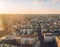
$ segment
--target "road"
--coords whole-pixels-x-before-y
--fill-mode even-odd
[[[56,40],[58,47],[60,47],[60,38],[59,40],[56,36]]]
[[[41,46],[42,47],[58,47],[57,43],[55,42],[57,41],[52,41],[54,42],[43,42]]]

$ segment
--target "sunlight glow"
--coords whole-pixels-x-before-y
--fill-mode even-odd
[[[54,3],[50,2],[52,1],[44,0],[46,1],[42,0],[41,2],[38,0],[33,0],[35,1],[29,0],[30,1],[25,0],[27,1],[23,0],[25,1],[19,0],[0,0],[0,14],[60,14],[60,2],[57,2],[60,0],[53,0]],[[56,3],[55,4],[55,2],[56,2]]]
[[[3,21],[1,15],[0,17],[0,31],[3,31],[4,29]]]
[[[3,4],[4,3],[0,2],[0,11],[3,7]]]

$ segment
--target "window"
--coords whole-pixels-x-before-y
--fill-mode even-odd
[[[26,39],[25,42],[25,44],[29,44],[29,40]]]
[[[20,28],[20,34],[24,33],[23,32],[22,28],[21,30]]]

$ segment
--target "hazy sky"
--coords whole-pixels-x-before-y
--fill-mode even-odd
[[[16,13],[21,14],[60,14],[60,0],[0,0],[0,13],[15,13],[18,14]]]

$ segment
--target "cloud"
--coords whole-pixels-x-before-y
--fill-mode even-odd
[[[60,0],[52,0],[53,4],[54,3],[60,2]]]
[[[56,3],[60,2],[60,0],[33,0],[33,3],[36,4],[40,4],[51,3]]]
[[[35,4],[44,4],[45,2],[41,0],[33,0],[32,3]]]

